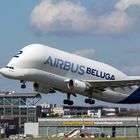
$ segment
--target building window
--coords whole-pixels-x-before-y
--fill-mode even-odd
[[[11,108],[5,108],[5,115],[11,115]]]
[[[25,124],[23,123],[27,122],[27,118],[25,117],[21,117],[21,124]]]
[[[10,98],[6,98],[5,101],[5,105],[11,105],[12,103],[12,99]]]
[[[35,118],[33,117],[29,117],[28,120],[28,122],[35,122]]]
[[[20,105],[26,105],[26,99],[20,99]]]
[[[21,108],[21,115],[27,115],[27,108]]]
[[[13,105],[19,105],[19,98],[13,98]]]
[[[0,116],[4,115],[4,108],[0,108]]]
[[[31,115],[35,115],[36,113],[36,108],[28,108],[28,114]]]
[[[0,98],[0,105],[4,105],[4,99],[2,98]]]
[[[19,115],[19,108],[13,108],[13,115]]]

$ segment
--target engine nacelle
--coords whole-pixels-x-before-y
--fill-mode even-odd
[[[84,93],[89,91],[90,89],[90,85],[88,83],[77,80],[74,80],[72,79],[67,81],[67,85],[68,89],[70,89],[72,92],[77,93]]]
[[[43,93],[47,94],[48,93],[54,93],[56,91],[54,89],[47,86],[43,84],[35,82],[34,84],[33,82],[33,87],[34,91]]]

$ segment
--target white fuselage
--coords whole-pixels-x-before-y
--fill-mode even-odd
[[[65,93],[74,93],[68,89],[66,82],[69,79],[75,79],[80,81],[93,80],[122,80],[127,79],[130,77],[113,67],[109,65],[99,62],[85,58],[69,53],[52,48],[43,45],[37,44],[33,44],[28,46],[27,46],[20,51],[15,55],[9,63],[6,68],[1,69],[1,73],[6,77],[13,79],[28,81],[41,83],[42,85],[46,85],[46,87],[55,89]],[[139,86],[134,86],[130,88],[129,87],[119,88],[112,89],[106,88],[106,90],[99,93],[100,92],[96,93],[93,89],[93,98],[94,98],[105,101],[117,103],[123,103],[123,99],[124,100],[134,92],[138,87]],[[85,96],[89,96],[87,92],[80,92],[77,94],[80,94]],[[133,103],[133,101],[130,102]]]

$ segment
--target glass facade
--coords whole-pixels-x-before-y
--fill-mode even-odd
[[[51,136],[59,133],[63,133],[66,134],[72,130],[76,128],[80,128],[79,129],[82,127],[72,127],[66,126],[62,127],[58,127],[52,126],[54,127],[50,126],[52,127],[46,126],[47,127],[43,126],[40,126],[39,129],[39,135],[45,137]],[[136,137],[137,133],[136,132],[136,127],[116,127],[116,137],[131,137],[129,136],[133,137]],[[106,134],[112,136],[112,127],[97,127],[99,128]]]
[[[15,97],[17,98],[13,98],[7,97],[9,98],[0,98],[0,116],[8,118],[15,118],[17,119],[18,117],[18,121],[20,132],[21,133],[23,133],[24,127],[24,123],[27,122],[36,122],[37,114],[37,107],[35,106],[29,105],[31,106],[26,105],[26,98],[22,98],[18,97],[20,98]]]
[[[18,133],[24,133],[24,123],[27,122],[36,122],[38,117],[41,113],[40,114],[41,110],[40,107],[36,106],[35,106],[37,102],[41,99],[41,95],[40,94],[30,93],[17,93],[5,92],[1,92],[0,97],[0,116],[1,120],[5,119],[16,120],[18,125]]]
[[[22,105],[26,105],[26,100],[21,98],[16,98],[18,97],[14,98],[9,98],[11,97],[7,98],[0,98],[0,105],[19,105],[17,106]]]
[[[11,117],[13,116],[22,115],[27,115],[25,116],[29,115],[27,116],[34,118],[32,117],[36,116],[36,108],[35,107],[31,107],[29,108],[28,106],[22,107],[18,106],[20,107],[16,106],[10,106],[12,107],[8,106],[10,107],[5,106],[7,107],[0,107],[0,116],[2,116],[6,115],[7,117],[7,115]]]

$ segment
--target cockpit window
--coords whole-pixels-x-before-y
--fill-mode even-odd
[[[14,69],[14,67],[6,66],[6,68],[13,69]]]
[[[18,58],[23,52],[22,50],[18,52],[14,57]]]

